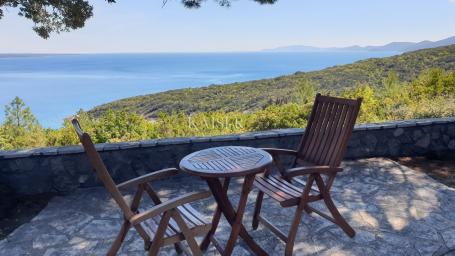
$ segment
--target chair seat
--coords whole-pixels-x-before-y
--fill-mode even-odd
[[[201,214],[189,204],[185,204],[177,207],[178,210],[188,227],[192,232],[194,236],[204,235],[209,231],[211,227],[211,223],[207,222],[204,216]],[[185,239],[179,227],[175,221],[171,218],[164,237],[163,238],[164,245],[168,245]],[[162,214],[149,219],[141,223],[142,226],[147,233],[152,239],[155,235],[162,217]]]
[[[303,187],[305,186],[305,182],[300,179],[292,179],[293,184],[285,180],[280,177],[271,175],[267,177],[256,177],[254,184],[257,188],[272,198],[279,202],[282,207],[289,207],[297,205],[299,201],[303,191]],[[312,192],[313,191],[319,194],[317,190],[312,188]],[[295,185],[301,185],[301,187]]]

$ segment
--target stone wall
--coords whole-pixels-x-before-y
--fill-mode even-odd
[[[281,129],[267,131],[223,136],[158,139],[133,142],[102,144],[96,145],[115,181],[119,182],[166,167],[177,167],[180,159],[191,152],[206,148],[225,145],[240,145],[258,147],[296,148],[305,129]],[[81,146],[67,146],[15,151],[0,151],[0,186],[6,186],[16,194],[25,195],[44,193],[62,193],[69,192],[79,187],[87,187],[99,185],[85,155]],[[455,155],[455,117],[450,118],[410,120],[393,122],[357,125],[350,142],[346,158],[353,158],[434,155]]]

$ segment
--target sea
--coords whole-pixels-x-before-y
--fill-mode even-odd
[[[80,109],[89,110],[93,107],[119,99],[183,88],[204,86],[270,78],[294,73],[298,71],[314,71],[337,65],[348,64],[359,60],[376,57],[383,57],[399,54],[396,52],[245,52],[241,53],[161,53],[105,54],[0,54],[0,111],[17,96],[24,100],[26,104],[45,128],[60,128],[65,118],[71,116]],[[0,113],[0,122],[4,121],[4,115]]]

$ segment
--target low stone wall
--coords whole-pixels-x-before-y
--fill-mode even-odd
[[[133,142],[102,144],[96,145],[115,181],[119,182],[166,167],[177,167],[180,159],[191,152],[206,148],[227,145],[240,145],[258,147],[296,148],[305,129],[281,129],[267,131],[223,136],[158,139]],[[26,195],[51,192],[60,193],[69,192],[79,187],[87,187],[99,185],[93,171],[81,146],[67,146],[15,151],[6,151],[0,152],[0,186],[6,186],[19,195]],[[384,123],[357,125],[348,147],[346,158],[386,157],[431,155],[455,155],[455,117],[450,118],[410,120]]]

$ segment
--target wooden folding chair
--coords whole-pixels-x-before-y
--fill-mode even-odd
[[[331,198],[330,190],[337,173],[342,171],[340,164],[345,153],[360,107],[362,99],[354,100],[324,96],[317,94],[307,127],[297,150],[265,148],[273,157],[274,163],[280,175],[272,175],[270,170],[266,171],[263,177],[256,177],[254,184],[259,190],[256,201],[252,225],[253,229],[257,229],[259,222],[263,224],[286,243],[285,255],[292,255],[294,243],[304,209],[309,214],[314,212],[338,225],[348,236],[353,237],[355,232],[340,214]],[[279,202],[282,207],[288,207],[297,206],[290,230],[286,235],[266,219],[260,215],[264,193],[273,199]],[[323,200],[332,217],[310,206],[308,203]],[[286,169],[283,165],[282,155],[293,157],[293,161],[290,169]],[[296,176],[307,176],[306,182]],[[315,181],[317,189],[312,188]]]
[[[206,222],[205,218],[188,204],[191,202],[208,197],[212,194],[208,191],[190,193],[162,202],[158,195],[152,188],[149,182],[163,178],[169,177],[177,174],[178,170],[174,168],[165,169],[141,176],[116,185],[107,170],[89,135],[82,130],[77,120],[73,118],[72,123],[93,167],[99,178],[120,208],[124,216],[124,220],[119,233],[107,254],[108,255],[116,255],[129,229],[133,226],[144,241],[144,248],[149,251],[148,255],[157,255],[159,251],[160,247],[173,244],[178,253],[181,253],[183,249],[179,241],[186,240],[191,251],[195,255],[201,255],[202,253],[194,237],[205,235],[211,228],[211,224]],[[139,212],[138,208],[144,192],[146,192],[155,205],[146,211]],[[137,189],[132,200],[131,205],[127,203],[120,192],[121,189],[131,188],[136,187]]]

